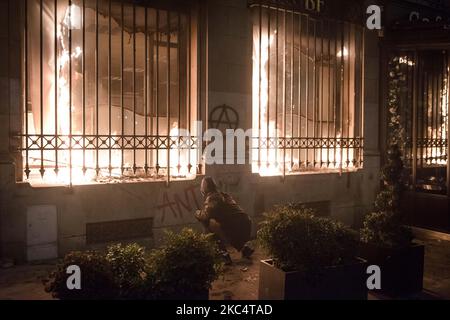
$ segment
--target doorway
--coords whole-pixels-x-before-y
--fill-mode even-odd
[[[449,195],[449,167],[448,160],[449,138],[448,122],[450,49],[444,47],[440,48],[411,47],[407,48],[392,47],[387,52],[387,62],[385,78],[390,78],[386,94],[384,115],[387,133],[395,122],[401,130],[396,132],[403,156],[404,170],[404,183],[406,191],[403,195],[402,208],[408,224],[415,226],[439,231],[450,232]]]

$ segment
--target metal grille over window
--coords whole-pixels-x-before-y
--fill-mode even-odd
[[[407,172],[407,184],[410,189],[429,193],[446,194],[448,189],[448,138],[449,132],[448,128],[449,70],[449,55],[448,50],[426,49],[422,50],[396,50],[390,54],[389,73],[394,77],[390,86],[395,85],[398,91],[396,117],[399,119],[393,119],[391,115],[394,110],[388,110],[388,126],[393,121],[398,121],[401,126],[402,134],[400,146],[403,152],[404,162]]]
[[[258,135],[253,143],[252,160],[252,171],[261,175],[285,175],[305,172],[355,170],[363,166],[363,108],[362,104],[364,27],[345,22],[319,18],[285,4],[281,8],[278,1],[263,1],[252,5],[253,17],[253,127],[258,130]]]
[[[197,136],[197,121],[200,117],[201,103],[197,98],[202,89],[196,67],[201,58],[198,35],[198,9],[187,6],[156,8],[138,5],[138,1],[80,0],[24,0],[24,87],[25,107],[22,140],[24,180],[48,183],[77,183],[121,181],[192,179],[201,169],[201,152]]]

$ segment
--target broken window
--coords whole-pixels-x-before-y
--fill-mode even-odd
[[[258,130],[258,136],[253,143],[252,162],[253,172],[263,175],[283,175],[303,172],[320,171],[350,170],[361,168],[363,163],[362,89],[363,81],[363,27],[340,21],[320,19],[301,12],[278,6],[278,2],[272,5],[264,4],[252,5],[253,22],[253,127]]]
[[[181,5],[152,8],[129,1],[89,0],[25,0],[24,59],[25,112],[22,142],[25,179],[32,182],[57,183],[83,183],[95,181],[132,180],[151,179],[156,180],[187,179],[194,178],[200,167],[195,123],[198,119],[197,49],[197,16],[194,9]]]

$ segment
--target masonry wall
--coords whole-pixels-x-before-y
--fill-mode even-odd
[[[34,188],[26,183],[16,183],[15,176],[23,173],[14,151],[14,141],[9,137],[21,127],[20,36],[20,9],[15,0],[0,1],[0,41],[9,45],[0,47],[0,229],[2,256],[22,261],[26,260],[27,244],[27,231],[26,214],[33,206],[44,205],[56,208],[57,216],[58,254],[62,255],[70,250],[86,248],[86,224],[153,218],[152,235],[142,240],[144,244],[155,245],[160,241],[164,228],[178,229],[184,226],[199,227],[192,215],[201,204],[202,200],[199,190],[200,176],[195,181],[173,182],[167,187],[165,183],[155,182],[103,185]],[[218,181],[222,190],[232,193],[236,199],[253,218],[255,225],[262,219],[262,213],[276,204],[289,202],[320,203],[321,210],[328,211],[331,217],[356,227],[360,225],[363,215],[369,211],[378,185],[379,165],[378,136],[378,67],[379,65],[377,33],[366,32],[364,128],[365,133],[364,169],[357,172],[338,174],[312,174],[289,176],[283,181],[278,177],[260,177],[251,173],[251,165],[207,166],[206,173]],[[209,109],[225,104],[232,107],[239,113],[240,127],[246,129],[251,127],[252,97],[252,27],[250,14],[246,0],[209,0]]]

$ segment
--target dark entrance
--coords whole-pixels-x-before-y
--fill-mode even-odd
[[[450,36],[444,24],[415,24],[417,25],[399,27],[389,33],[383,47],[383,59],[384,63],[382,79],[392,79],[383,88],[384,97],[383,122],[385,124],[383,142],[389,131],[389,126],[396,121],[400,123],[401,135],[399,139],[403,153],[405,168],[405,185],[407,190],[404,194],[402,201],[403,209],[408,224],[439,231],[450,232],[449,193],[449,184],[450,178],[448,165],[449,134],[448,125],[450,47]],[[392,109],[392,105],[397,106],[396,114]],[[395,74],[394,81],[391,77]]]

